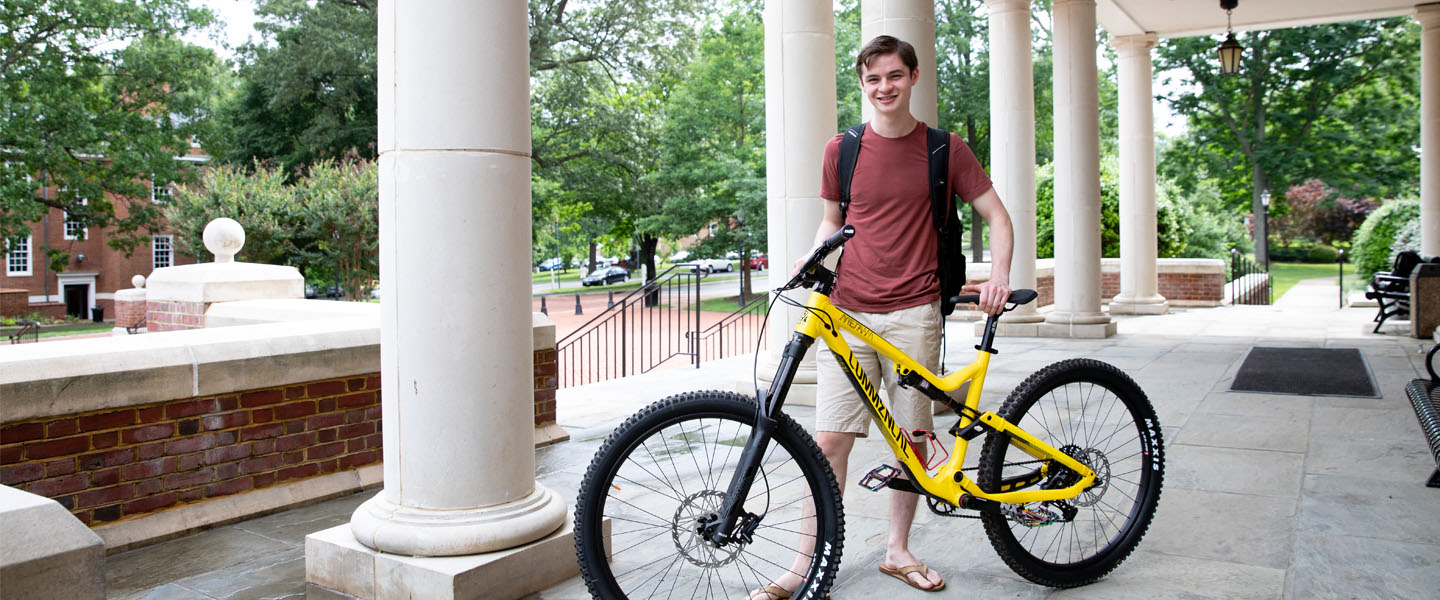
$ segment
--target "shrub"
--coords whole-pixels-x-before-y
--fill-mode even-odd
[[[1118,162],[1113,158],[1102,160],[1100,178],[1101,224],[1101,251],[1103,257],[1120,257],[1120,223],[1118,172]],[[1161,190],[1156,199],[1157,238],[1157,253],[1159,257],[1181,256],[1186,244],[1185,239],[1190,230],[1186,225],[1186,216],[1183,210]],[[1036,213],[1037,258],[1054,258],[1054,163],[1037,167]]]
[[[1326,245],[1313,243],[1298,243],[1286,246],[1273,246],[1269,248],[1269,254],[1272,262],[1325,263],[1336,263],[1339,257],[1338,252],[1335,248]]]
[[[1392,244],[1397,243],[1400,232],[1408,222],[1420,220],[1420,208],[1419,201],[1414,199],[1386,201],[1368,216],[1353,237],[1351,256],[1358,274],[1368,280],[1375,272],[1387,269],[1391,266],[1395,253],[1392,249]],[[1411,249],[1418,249],[1418,239],[1415,246],[1405,246]]]

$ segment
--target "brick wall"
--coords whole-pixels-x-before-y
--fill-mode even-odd
[[[0,483],[55,499],[85,523],[93,525],[285,482],[354,468],[381,461],[380,382],[378,373],[212,396],[181,399],[126,408],[7,423],[0,427]]]
[[[138,299],[126,299],[120,296],[118,292],[114,304],[114,321],[116,327],[133,327],[146,322],[147,310],[147,303],[142,296]]]
[[[1224,273],[1175,273],[1173,274],[1160,274],[1158,282],[1158,293],[1168,299],[1173,300],[1191,300],[1220,302],[1224,299],[1225,277]]]
[[[0,289],[0,316],[9,317],[19,317],[27,315],[29,311],[28,292],[23,289]]]
[[[148,301],[146,311],[147,331],[154,332],[204,328],[204,314],[207,307],[207,303],[197,302],[165,301]]]
[[[534,353],[534,401],[535,409],[534,426],[542,427],[556,422],[556,412],[555,393],[558,386],[558,372],[557,349],[538,349]]]

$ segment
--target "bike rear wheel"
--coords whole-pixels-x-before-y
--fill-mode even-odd
[[[801,563],[796,572],[804,582],[793,598],[821,598],[828,590],[838,567],[843,543],[843,510],[836,481],[824,456],[804,429],[786,415],[777,415],[769,444],[742,507],[760,518],[751,542],[713,546],[696,534],[697,520],[721,508],[739,457],[753,430],[757,409],[752,399],[738,394],[712,391],[689,393],[661,400],[629,418],[609,436],[591,462],[580,489],[575,518],[576,549],[583,577],[595,598],[670,597],[682,591],[683,597],[742,598]]]
[[[1032,375],[1013,391],[1000,410],[998,415],[1090,467],[1097,475],[1096,483],[1074,499],[1009,506],[981,515],[988,536],[1001,558],[1018,574],[1034,582],[1053,587],[1072,587],[1095,582],[1119,565],[1138,545],[1154,515],[1163,480],[1163,446],[1160,427],[1148,398],[1130,377],[1109,364],[1087,359],[1075,359],[1052,364]],[[983,490],[996,490],[1002,480],[1036,470],[1039,461],[1009,443],[1009,436],[994,434],[985,441],[977,482]],[[1038,486],[1045,488],[1067,487],[1078,476],[1056,463]]]

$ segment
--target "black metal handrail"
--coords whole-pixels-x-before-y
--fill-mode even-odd
[[[766,339],[762,326],[768,307],[769,295],[759,294],[748,303],[709,327],[700,333],[702,360],[714,360],[739,355],[765,347]]]
[[[1246,257],[1237,249],[1231,249],[1231,257],[1227,275],[1227,286],[1232,304],[1251,305],[1268,305],[1272,303],[1272,278],[1267,271]]]
[[[38,321],[23,320],[18,322],[23,326],[14,333],[8,335],[9,341],[12,344],[22,343],[25,335],[32,335],[32,342],[38,342],[38,335],[40,328]]]
[[[619,300],[586,323],[562,338],[557,344],[559,387],[570,387],[648,372],[679,357],[686,357],[698,368],[700,360],[698,345],[700,325],[700,281],[706,274],[693,265],[683,264],[673,266]]]

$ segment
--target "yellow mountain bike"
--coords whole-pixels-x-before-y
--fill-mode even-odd
[[[843,553],[844,522],[841,495],[828,462],[806,431],[781,410],[802,356],[817,339],[827,344],[862,397],[902,469],[882,464],[863,478],[860,485],[873,490],[888,487],[922,494],[931,510],[943,516],[978,516],[997,554],[1020,576],[1040,584],[1064,588],[1092,583],[1110,572],[1134,550],[1151,522],[1161,490],[1164,461],[1160,426],[1148,398],[1132,379],[1110,364],[1076,358],[1047,366],[1020,383],[997,412],[981,412],[979,402],[999,319],[988,318],[975,361],[950,375],[936,375],[829,303],[836,276],[820,262],[855,233],[848,225],[819,247],[783,289],[813,288],[804,313],[783,353],[771,387],[757,398],[721,391],[692,392],[660,400],[629,418],[606,439],[587,469],[576,507],[575,540],[581,571],[592,595],[598,598],[742,597],[792,569],[804,580],[792,598],[825,598]],[[892,361],[900,382],[952,407],[958,419],[947,432],[954,442],[948,458],[934,432],[906,432],[897,425],[840,332],[844,330]],[[985,436],[977,468],[963,467],[970,441]],[[1034,300],[1034,290],[1013,291],[1006,310]],[[917,456],[911,439],[930,441],[930,461]],[[953,402],[946,393],[971,382],[963,403]]]

